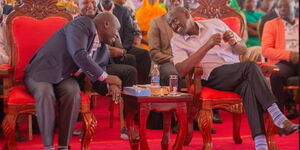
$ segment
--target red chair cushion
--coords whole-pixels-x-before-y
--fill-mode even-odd
[[[241,27],[240,24],[241,26],[240,22],[241,23],[239,19],[240,18],[234,17],[228,17],[221,20],[234,32],[238,35],[241,36],[241,32],[240,31]],[[196,21],[205,20],[208,18],[200,17],[194,17],[195,22]]]
[[[242,99],[237,93],[225,91],[216,90],[211,88],[206,87],[202,87],[202,90],[200,95],[200,99],[203,100],[221,100],[238,99]],[[194,85],[192,85],[190,89],[189,93],[193,94],[194,92]]]
[[[28,64],[32,57],[36,52],[48,38],[52,36],[55,32],[68,22],[68,20],[62,17],[49,17],[42,20],[38,20],[34,18],[26,16],[19,16],[21,17],[16,17],[12,22],[12,34],[14,38],[14,40],[16,44],[16,55],[17,53],[16,62],[14,80],[22,80],[24,75],[23,71],[25,66]]]
[[[33,104],[35,103],[35,99],[29,94],[24,85],[20,85],[18,86],[14,86],[9,92],[7,100],[8,105],[15,104]],[[82,92],[81,93],[81,102],[85,102],[84,103],[88,102],[89,103],[91,99]]]

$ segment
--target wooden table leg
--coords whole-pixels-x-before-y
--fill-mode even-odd
[[[148,105],[152,103],[141,103],[140,106],[140,124],[139,128],[140,138],[140,144],[141,150],[149,150],[149,147],[147,142],[146,133],[146,126],[147,120],[149,113]]]
[[[178,118],[179,129],[179,133],[177,135],[175,143],[173,147],[174,150],[181,150],[183,146],[184,141],[186,137],[187,131],[187,114],[186,103],[177,103],[177,109],[176,113]]]
[[[169,111],[168,112],[164,112],[163,115],[164,119],[163,120],[163,137],[161,143],[162,150],[168,150],[170,136],[171,122],[171,113],[173,112]]]
[[[240,134],[240,126],[241,124],[242,114],[236,113],[232,113],[233,117],[232,115],[233,125],[233,137],[235,144],[241,144],[242,142],[242,140]]]
[[[134,129],[134,115],[136,111],[138,108],[137,104],[135,103],[129,102],[125,102],[126,112],[125,110],[126,114],[126,118],[127,128],[129,132],[129,139],[131,150],[138,150],[139,146],[139,140],[136,136],[135,138]]]
[[[207,102],[203,102],[202,104],[202,108],[201,108],[199,113],[198,124],[200,131],[202,135],[203,141],[203,150],[211,150],[212,148],[212,138],[211,134],[212,122],[212,109],[211,104]]]
[[[187,103],[186,102],[187,108],[187,135],[184,142],[184,145],[189,145],[191,141],[193,136],[194,126],[194,121],[198,112],[199,112],[199,108],[195,107],[193,103],[191,102]]]

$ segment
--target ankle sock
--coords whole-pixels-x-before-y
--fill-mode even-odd
[[[256,135],[254,139],[255,143],[255,149],[258,150],[268,150],[268,144],[267,146],[266,136],[264,135],[258,135],[257,137]]]
[[[280,110],[277,105],[278,104],[273,103],[267,110],[271,116],[275,125],[280,128],[283,128],[283,122],[286,120],[288,120],[285,116]]]

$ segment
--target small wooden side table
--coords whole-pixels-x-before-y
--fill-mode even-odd
[[[163,130],[163,135],[161,143],[162,150],[167,150],[169,145],[170,132],[171,116],[172,111],[176,111],[176,113],[179,125],[179,132],[176,138],[175,144],[173,146],[173,150],[181,150],[186,136],[187,130],[187,110],[186,103],[193,101],[192,95],[184,93],[180,93],[180,96],[144,96],[140,97],[131,95],[127,93],[123,93],[122,96],[124,100],[125,107],[126,119],[127,127],[129,131],[129,137],[130,145],[132,150],[138,150],[139,142],[141,150],[150,150],[147,142],[146,133],[146,122],[150,111],[153,110],[157,112],[163,112],[164,117]],[[134,116],[135,112],[139,112],[139,120],[140,122],[139,127],[139,131],[140,139],[134,135]]]

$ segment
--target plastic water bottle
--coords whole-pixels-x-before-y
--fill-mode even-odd
[[[160,73],[158,67],[158,66],[159,65],[155,64],[151,73],[152,77],[151,78],[151,95],[156,96],[160,95]]]

